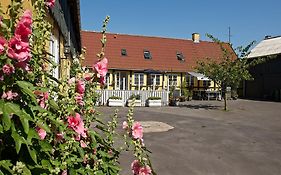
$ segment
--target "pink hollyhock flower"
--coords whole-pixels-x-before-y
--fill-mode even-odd
[[[50,8],[53,8],[55,5],[55,0],[45,0],[45,4]]]
[[[18,96],[18,93],[15,93],[10,90],[11,91],[5,92],[2,94],[2,99],[12,100]]]
[[[31,57],[30,51],[28,43],[22,42],[20,36],[18,35],[16,35],[12,38],[11,38],[8,44],[8,46],[7,55],[11,58],[17,60],[19,62],[29,61],[29,60]]]
[[[134,175],[138,175],[140,170],[141,166],[138,160],[134,160],[131,164],[131,168]]]
[[[25,62],[18,62],[14,65],[17,67],[22,69],[26,71],[30,71],[31,69],[29,64]]]
[[[76,112],[75,117],[71,116],[68,116],[67,121],[68,119],[68,127],[72,129],[77,133],[79,134],[79,138],[80,136],[81,135],[83,136],[81,137],[85,137],[87,136],[85,131],[87,130],[84,128],[84,124],[82,118],[81,120],[80,114],[77,113]],[[80,139],[81,138],[77,139],[80,140]]]
[[[76,85],[76,91],[80,94],[84,94],[85,90],[85,85],[84,81],[80,80],[79,79]]]
[[[9,64],[5,64],[2,69],[3,73],[7,75],[9,75],[15,72],[15,68],[11,65]]]
[[[103,59],[97,62],[93,65],[93,69],[96,73],[97,71],[98,77],[105,77],[108,71],[108,62],[107,58],[103,58]]]
[[[138,139],[142,139],[143,135],[143,129],[140,123],[139,122],[135,122],[132,127],[132,134],[133,138]]]
[[[4,80],[4,76],[0,74],[0,81],[3,81]]]
[[[81,94],[77,94],[75,97],[76,103],[81,106],[85,105],[84,104],[83,97]]]
[[[47,134],[45,130],[41,128],[37,127],[36,130],[41,140],[44,140]]]
[[[87,146],[87,144],[82,140],[80,140],[80,145],[82,148],[86,148]]]
[[[128,125],[127,121],[124,121],[122,125],[122,127],[124,130],[128,129]]]
[[[17,35],[21,36],[21,40],[24,42],[28,42],[28,37],[32,32],[31,28],[32,22],[32,12],[30,10],[26,10],[18,23],[15,30],[15,35]]]
[[[4,52],[6,43],[7,43],[6,39],[2,37],[0,37],[0,54],[2,54]]]
[[[85,73],[83,76],[83,77],[86,81],[90,81],[92,78],[92,74],[88,73]]]
[[[145,166],[140,168],[139,171],[139,175],[150,175],[152,171],[151,172],[151,168],[147,165]]]

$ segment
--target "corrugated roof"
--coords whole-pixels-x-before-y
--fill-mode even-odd
[[[105,53],[109,61],[109,69],[136,70],[144,70],[148,69],[160,71],[177,72],[181,72],[194,71],[198,60],[209,58],[219,60],[223,54],[220,47],[217,43],[205,41],[200,41],[200,43],[195,43],[191,40],[183,39],[178,39],[158,37],[143,36],[122,34],[107,33],[107,43]],[[97,32],[81,31],[82,40],[82,44],[87,50],[83,64],[85,66],[92,66],[97,59],[96,54],[100,52],[101,46],[100,40],[101,38],[101,33]],[[151,52],[152,59],[144,59],[144,51],[147,50]],[[182,53],[185,61],[178,60],[177,53]],[[126,49],[127,53],[127,56],[121,56],[121,49]],[[229,44],[224,44],[230,51],[234,53]]]
[[[252,58],[266,56],[280,54],[281,52],[281,35],[280,37],[276,37],[262,40],[257,46],[253,48],[248,56],[248,58]]]

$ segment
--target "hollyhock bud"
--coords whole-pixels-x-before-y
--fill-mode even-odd
[[[80,145],[82,148],[86,148],[87,146],[87,144],[82,140],[80,140]]]
[[[37,127],[36,130],[41,140],[44,140],[45,138],[47,133],[46,132],[44,129]]]
[[[70,78],[68,81],[69,86],[70,85],[74,83],[75,83],[76,80],[75,77]]]
[[[56,141],[59,142],[63,140],[64,138],[64,134],[62,133],[57,133],[56,136]]]
[[[17,62],[15,65],[16,67],[21,68],[21,69],[26,71],[30,71],[31,69],[29,64],[25,62]]]
[[[62,170],[64,171],[60,174],[63,175],[67,175],[67,173],[68,175],[67,170]]]
[[[1,98],[3,99],[12,100],[18,96],[18,93],[15,93],[10,90],[11,91],[5,92],[3,93]]]
[[[138,160],[134,160],[131,164],[131,168],[134,175],[138,175],[139,173],[139,169],[140,171],[141,166]]]
[[[53,8],[55,5],[55,0],[45,0],[45,4],[50,8]]]
[[[15,72],[15,70],[13,66],[9,64],[5,64],[2,69],[3,73],[7,75],[9,75]]]
[[[0,54],[2,54],[4,52],[5,48],[5,46],[7,42],[5,39],[6,38],[0,37]]]
[[[142,139],[143,135],[143,129],[140,123],[139,122],[135,122],[134,124],[133,122],[132,131],[132,135],[134,139]]]
[[[125,131],[126,130],[128,129],[128,125],[127,121],[124,121],[122,125],[122,127]]]
[[[79,94],[83,95],[85,91],[85,85],[84,81],[80,80],[78,80],[76,86],[76,90]]]
[[[93,65],[93,70],[97,73],[98,77],[105,77],[108,71],[108,62],[107,58],[103,58],[103,59],[97,62]]]
[[[40,99],[37,100],[39,104],[42,108],[46,109],[47,105],[46,104],[47,99],[48,101],[49,93],[47,92],[42,93],[40,95]]]
[[[147,165],[145,166],[140,168],[139,171],[139,175],[150,175],[152,171],[151,172],[151,168]]]
[[[88,73],[85,73],[83,76],[83,77],[86,81],[90,81],[92,78],[92,74]]]
[[[76,103],[81,106],[85,105],[84,104],[83,97],[81,94],[77,94],[75,97]]]

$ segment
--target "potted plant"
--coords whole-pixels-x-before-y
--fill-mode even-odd
[[[124,106],[122,98],[117,96],[111,96],[110,98],[109,96],[108,102],[108,106],[117,107],[123,107]]]
[[[133,102],[134,102],[134,106],[140,107],[141,105],[141,103],[140,94],[132,94],[129,98],[127,102],[127,106],[132,106]]]
[[[179,104],[180,98],[173,97],[169,99],[169,102],[170,106],[179,106]]]
[[[156,106],[161,106],[161,97],[149,97],[147,100],[147,104],[149,107]]]

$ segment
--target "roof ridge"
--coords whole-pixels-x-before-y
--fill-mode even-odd
[[[116,35],[124,35],[126,36],[141,37],[151,38],[166,39],[181,40],[186,41],[192,41],[192,39],[186,38],[176,38],[172,37],[158,36],[140,35],[142,34],[134,34],[118,33],[106,32],[107,34]],[[83,30],[80,31],[84,32],[97,33],[102,33],[99,31]],[[214,43],[213,41],[200,40],[200,42],[203,42]]]

